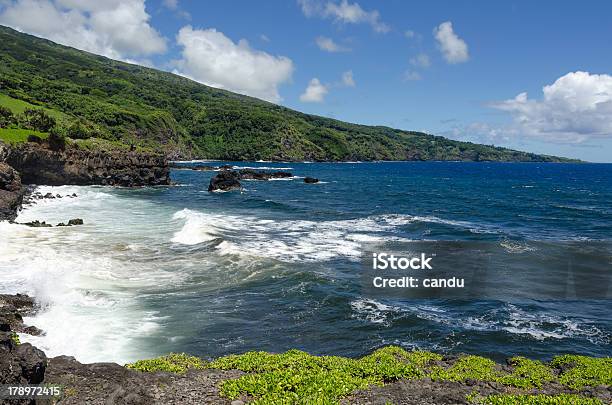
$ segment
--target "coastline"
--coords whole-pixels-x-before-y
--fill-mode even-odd
[[[51,148],[49,144],[29,142],[16,145],[9,145],[0,141],[0,220],[15,220],[28,191],[27,186],[32,185],[42,186],[47,185],[103,185],[129,187],[171,185],[168,161],[162,154],[144,153],[133,151],[118,150],[110,151],[80,149],[72,144],[60,149]]]
[[[46,360],[44,383],[61,384],[69,389],[70,396],[63,399],[61,403],[104,403],[98,398],[106,398],[109,389],[114,402],[120,403],[130,401],[138,403],[201,403],[204,397],[206,403],[230,404],[234,401],[249,401],[255,399],[253,395],[241,393],[235,398],[229,398],[221,394],[221,387],[224,381],[235,380],[254,373],[237,368],[232,368],[227,370],[210,368],[188,370],[184,373],[177,374],[158,371],[151,373],[143,373],[137,370],[129,370],[119,364],[107,363],[94,363],[85,365],[72,358],[60,356],[47,359],[43,352]],[[541,388],[534,387],[527,389],[507,385],[486,379],[480,380],[482,375],[477,375],[460,381],[436,380],[428,376],[416,379],[399,377],[390,378],[383,386],[371,386],[366,389],[357,390],[339,400],[345,403],[395,403],[420,404],[424,403],[441,404],[471,403],[472,393],[477,392],[484,398],[493,395],[581,395],[585,398],[597,398],[604,403],[610,402],[610,385],[595,387],[584,387],[578,390],[570,389],[557,381],[544,384]],[[34,347],[28,344],[13,346],[4,335],[3,342],[5,353],[13,353],[21,346],[16,356],[21,356],[21,351],[36,354],[35,360],[26,362],[34,364],[40,369],[41,355]],[[452,368],[460,357],[455,356],[445,356],[441,361],[445,368]],[[493,369],[512,372],[515,366],[497,363]],[[566,370],[562,367],[558,369],[553,367],[557,380]],[[72,383],[75,379],[80,381],[79,385]],[[477,370],[479,362],[472,367]],[[28,375],[38,375],[35,371]],[[193,394],[186,395],[185,391]],[[22,360],[15,360],[22,364]]]
[[[54,403],[81,404],[129,403],[134,404],[223,404],[240,405],[254,400],[260,403],[305,403],[376,404],[396,403],[409,404],[485,404],[542,403],[605,404],[612,400],[610,368],[612,359],[599,359],[580,356],[557,356],[549,364],[517,357],[507,360],[506,364],[497,364],[484,357],[469,355],[444,355],[420,351],[409,352],[394,346],[383,347],[360,359],[336,357],[319,357],[295,350],[280,354],[253,352],[209,360],[202,359],[183,354],[172,354],[155,359],[138,361],[124,366],[114,363],[99,363],[83,364],[68,355],[48,358],[45,353],[28,343],[21,343],[14,333],[45,333],[23,323],[23,316],[40,310],[31,296],[18,295],[0,295],[0,382],[6,384],[42,384],[61,387],[61,396],[54,399]],[[283,383],[286,379],[293,380],[292,384]],[[278,380],[270,385],[260,383]]]

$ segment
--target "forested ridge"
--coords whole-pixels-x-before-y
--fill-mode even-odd
[[[175,74],[113,60],[64,46],[0,26],[0,137],[16,141],[23,140],[29,130],[41,137],[51,133],[87,147],[133,147],[162,150],[174,158],[202,158],[228,160],[314,160],[337,161],[368,160],[455,160],[478,161],[570,161],[565,159],[452,140],[419,132],[399,130],[387,127],[358,125],[303,113],[257,99],[206,86]],[[45,128],[36,125],[40,120]]]

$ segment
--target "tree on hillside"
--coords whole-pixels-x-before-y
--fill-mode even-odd
[[[12,111],[5,107],[1,106],[0,107],[0,128],[6,128],[15,123],[15,117],[12,112]]]
[[[56,120],[52,117],[47,114],[44,110],[40,109],[26,109],[21,118],[21,125],[28,129],[34,130],[42,132],[49,132],[56,124]]]

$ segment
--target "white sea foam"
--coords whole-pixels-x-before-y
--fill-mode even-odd
[[[177,212],[173,215],[173,219],[178,220],[185,220],[185,223],[181,230],[175,233],[171,241],[177,243],[189,245],[193,245],[213,240],[220,236],[215,235],[215,230],[213,226],[209,224],[204,215],[201,215],[190,210],[183,210]]]
[[[504,240],[500,242],[500,246],[504,248],[506,252],[511,253],[522,253],[535,251],[538,249],[532,246],[531,246],[524,242],[523,243],[515,241],[508,240]]]
[[[35,297],[43,309],[34,316],[25,319],[26,323],[33,324],[45,331],[42,336],[20,335],[22,341],[31,342],[45,351],[49,357],[62,354],[74,356],[82,362],[107,361],[127,362],[139,358],[148,351],[138,342],[157,331],[160,319],[156,312],[142,309],[139,297],[143,292],[161,285],[177,282],[183,275],[170,272],[137,259],[139,255],[152,251],[145,230],[163,235],[163,222],[157,230],[154,222],[148,223],[155,211],[142,200],[133,199],[128,202],[116,196],[107,188],[62,186],[58,187],[39,187],[39,192],[65,195],[78,194],[77,198],[46,199],[37,201],[19,214],[17,221],[43,220],[52,225],[73,218],[83,218],[85,225],[65,228],[30,228],[23,225],[0,222],[0,291],[7,293],[28,293]]]
[[[394,314],[401,310],[397,307],[391,306],[384,304],[372,299],[367,299],[361,298],[350,303],[353,313],[353,318],[367,321],[376,324],[382,324],[390,327]]]
[[[218,244],[216,248],[222,255],[233,254],[256,257],[265,257],[290,262],[326,261],[341,257],[355,261],[360,259],[363,251],[363,243],[396,240],[404,240],[389,234],[399,225],[407,223],[411,220],[397,216],[378,216],[349,220],[333,221],[283,220],[276,221],[245,215],[245,216],[212,214],[185,209],[175,213],[174,218],[185,221],[183,227],[175,233],[171,240],[177,243],[192,245],[209,241],[216,238],[223,238],[225,243]]]
[[[234,169],[239,170],[247,169],[256,170],[293,170],[293,168],[291,167],[280,167],[260,166],[234,166]]]
[[[491,332],[502,331],[512,334],[529,336],[535,340],[579,338],[583,338],[594,344],[603,344],[610,341],[611,337],[595,326],[572,319],[562,315],[556,315],[540,311],[528,311],[513,304],[505,304],[501,307],[477,316],[467,316],[432,305],[415,304],[409,305],[402,304],[386,305],[371,299],[362,298],[351,303],[355,318],[374,323],[382,323],[389,327],[394,319],[409,315],[414,315],[421,319],[446,325],[450,328],[468,330]]]

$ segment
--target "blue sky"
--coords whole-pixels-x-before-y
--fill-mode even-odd
[[[0,23],[82,49],[183,74],[201,82],[267,99],[297,110],[353,122],[424,131],[453,138],[602,162],[612,162],[612,3],[603,1],[582,2],[486,1],[431,1],[427,2],[346,0],[189,1],[185,0],[108,0],[104,2],[89,0],[0,0]]]

